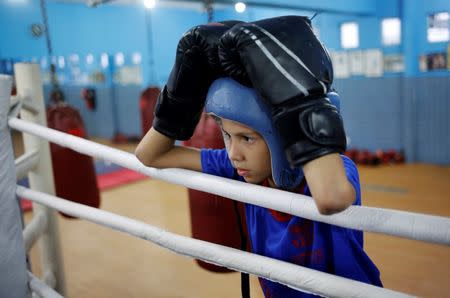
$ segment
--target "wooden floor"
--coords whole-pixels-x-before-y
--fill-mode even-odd
[[[240,297],[240,275],[236,273],[220,274],[207,272],[196,265],[193,260],[173,253],[151,243],[80,220],[59,219],[68,297]],[[431,244],[365,232],[365,249],[380,269],[385,287],[424,297],[450,297],[450,250],[448,246]],[[363,187],[363,205],[370,206],[398,209],[450,217],[450,167],[417,164],[400,166],[360,167],[361,183]],[[187,201],[187,192],[185,188],[160,181],[149,179],[110,190],[102,193],[102,209],[133,218],[178,234],[190,236],[189,212]],[[34,273],[40,274],[36,246],[30,254]],[[251,282],[252,297],[262,297],[257,281],[253,278]],[[118,146],[122,149],[132,151],[134,144]],[[31,214],[26,214],[26,221],[30,219]],[[105,140],[95,140],[108,144]]]

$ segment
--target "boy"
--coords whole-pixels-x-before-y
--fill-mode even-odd
[[[275,187],[312,196],[321,213],[330,214],[341,211],[353,203],[360,204],[360,191],[358,174],[355,165],[348,159],[339,155],[342,142],[341,119],[337,111],[325,94],[308,87],[307,92],[320,94],[311,98],[305,95],[307,107],[299,111],[297,101],[303,101],[303,97],[295,98],[295,102],[282,98],[292,91],[288,88],[277,93],[278,99],[273,98],[273,91],[277,84],[266,86],[265,78],[254,74],[259,62],[245,54],[238,53],[238,58],[247,57],[243,70],[239,68],[234,50],[245,51],[250,42],[246,40],[241,43],[239,34],[249,35],[239,23],[230,30],[226,25],[212,25],[195,27],[183,36],[178,48],[176,61],[168,83],[159,97],[155,115],[154,125],[136,148],[136,155],[145,165],[160,168],[175,167],[189,169],[270,187]],[[305,219],[247,204],[245,211],[252,252],[326,272],[381,286],[378,271],[362,249],[362,233]],[[226,150],[199,150],[191,148],[174,146],[174,139],[190,137],[206,97],[206,112],[216,116],[223,132]],[[260,279],[261,286],[266,297],[309,297],[309,294],[301,293],[280,284]],[[289,122],[293,113],[301,122],[305,112],[313,125],[300,127],[294,133],[309,134],[300,138],[291,137],[283,122]],[[305,20],[295,17],[287,22],[283,18],[264,20],[266,25],[277,27],[284,24],[301,26]],[[227,77],[213,81],[220,73],[220,66],[237,79],[251,83],[257,91]],[[269,74],[271,81],[286,85],[281,79]],[[221,62],[217,60],[217,46],[220,38]],[[282,33],[287,27],[281,27],[271,31]],[[279,64],[284,59],[278,55],[274,62]],[[257,93],[266,95],[263,100]],[[284,152],[288,152],[289,163]],[[260,25],[256,22],[248,26]],[[259,39],[250,36],[250,40]],[[319,135],[325,131],[325,137]],[[320,87],[324,80],[319,80]],[[298,165],[292,169],[291,164]],[[322,88],[327,92],[330,88]]]

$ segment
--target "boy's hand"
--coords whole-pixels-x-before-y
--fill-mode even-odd
[[[159,96],[155,109],[155,117],[153,123],[153,127],[159,132],[173,139],[186,140],[191,137],[201,114],[208,89],[213,80],[219,76],[221,72],[220,64],[217,53],[218,41],[224,32],[238,22],[228,21],[230,22],[208,24],[194,27],[187,31],[180,40],[178,44],[175,63],[171,72],[167,83]]]
[[[306,17],[290,16],[285,16],[248,23],[237,24],[222,36],[219,45],[219,56],[225,72],[242,83],[250,83],[259,92],[261,96],[272,104],[274,122],[284,142],[285,153],[292,166],[302,166],[308,162],[322,156],[332,153],[342,153],[346,147],[346,138],[342,119],[335,107],[331,105],[326,95],[329,90],[333,80],[333,72],[331,60],[326,50],[314,34],[309,21]]]

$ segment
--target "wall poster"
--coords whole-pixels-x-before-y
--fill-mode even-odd
[[[379,77],[383,75],[383,54],[381,50],[377,49],[371,49],[365,51],[365,75],[368,77]]]
[[[349,67],[348,59],[348,55],[347,52],[332,52],[330,53],[333,65],[334,73],[334,77],[337,78],[348,78],[350,74]]]

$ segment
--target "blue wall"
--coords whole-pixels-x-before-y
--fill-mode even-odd
[[[450,114],[450,76],[446,77],[423,77],[405,78],[399,77],[368,79],[355,78],[342,80],[336,80],[335,86],[342,97],[341,109],[347,134],[350,139],[349,147],[372,150],[380,149],[388,149],[403,150],[409,161],[418,161],[441,164],[450,164]]]
[[[82,90],[87,84],[66,84],[62,82],[62,89],[66,96],[66,101],[80,110],[89,135],[110,138],[120,133],[129,136],[142,136],[139,109],[139,95],[145,87],[151,85],[161,86],[166,82],[175,57],[175,49],[181,35],[192,26],[206,22],[206,14],[196,9],[162,8],[151,11],[145,9],[140,5],[106,5],[93,9],[81,3],[70,4],[66,3],[48,2],[47,10],[54,57],[64,56],[67,62],[69,55],[78,54],[83,68],[85,55],[92,54],[98,59],[101,53],[109,53],[111,67],[105,71],[107,78],[105,83],[89,85],[97,89],[97,111],[88,110],[80,96]],[[11,58],[21,61],[29,61],[33,58],[46,57],[47,53],[45,37],[35,38],[31,36],[30,27],[31,23],[42,23],[39,1],[28,0],[21,3],[0,2],[0,35],[5,42],[0,43],[0,58]],[[112,72],[114,72],[113,55],[121,51],[127,59],[136,51],[142,54],[142,65],[143,85],[123,85],[112,83]],[[47,103],[50,88],[46,88]],[[64,75],[60,69],[60,80]]]
[[[419,72],[418,57],[422,54],[445,51],[449,43],[428,43],[426,39],[426,16],[431,13],[450,10],[450,0],[307,0],[303,1],[279,0],[254,0],[258,6],[250,7],[242,14],[236,13],[232,7],[219,6],[214,13],[214,20],[238,19],[248,21],[280,15],[292,14],[312,16],[316,12],[321,12],[313,21],[313,26],[319,29],[321,39],[330,50],[341,51],[339,30],[342,22],[356,21],[360,28],[360,46],[357,50],[378,48],[385,54],[403,54],[405,59],[405,72],[386,74],[381,78],[352,77],[345,79],[337,79],[335,84],[342,97],[342,110],[347,131],[351,140],[350,147],[373,150],[380,149],[390,149],[405,150],[408,160],[450,164],[449,147],[449,74],[449,70]],[[80,97],[80,90],[87,85],[62,84],[68,101],[80,110],[90,135],[110,138],[119,133],[131,136],[140,136],[139,95],[146,86],[155,85],[162,86],[167,79],[174,60],[176,45],[181,35],[190,27],[207,21],[207,16],[198,5],[156,7],[150,11],[139,5],[107,4],[94,9],[79,3],[48,1],[49,22],[55,56],[67,56],[76,53],[82,58],[90,53],[97,56],[105,52],[111,56],[122,51],[127,58],[136,52],[141,53],[143,83],[138,85],[120,85],[112,81],[113,65],[108,70],[108,77],[105,83],[93,85],[97,90],[97,111],[88,111]],[[25,0],[20,2],[0,1],[0,36],[3,41],[0,45],[0,58],[10,58],[26,60],[47,55],[44,38],[32,38],[29,28],[31,23],[42,23],[38,1]],[[402,21],[402,44],[397,46],[382,46],[380,20],[387,17],[399,17]]]
[[[400,127],[402,113],[401,102],[401,78],[382,78],[366,79],[353,78],[353,79],[335,80],[335,87],[341,96],[342,100],[341,109],[347,134],[350,139],[349,146],[359,148],[373,150],[381,148],[386,149],[390,148],[398,150],[403,149],[401,126]]]
[[[415,161],[423,161],[442,164],[450,164],[450,106],[449,102],[450,96],[450,77],[423,77],[409,78],[405,80],[402,89],[402,106],[404,110],[404,114],[402,126],[406,153],[409,159]]]

